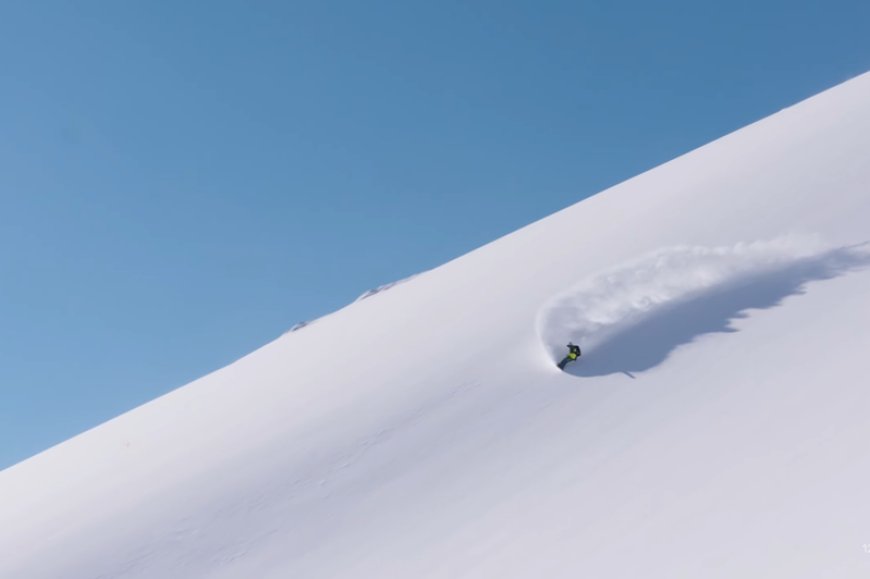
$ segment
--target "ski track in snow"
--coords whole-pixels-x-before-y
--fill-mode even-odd
[[[548,355],[555,361],[564,355],[566,342],[571,341],[583,347],[585,369],[580,375],[598,375],[621,371],[633,377],[628,370],[643,371],[664,360],[672,350],[704,333],[737,331],[729,325],[733,319],[743,317],[746,309],[776,306],[787,296],[802,293],[808,282],[833,278],[850,270],[870,263],[870,256],[865,245],[836,248],[825,247],[818,239],[810,237],[785,236],[769,240],[737,243],[731,246],[679,246],[663,248],[589,277],[544,305],[537,318],[538,335]],[[625,369],[606,363],[590,370],[588,366],[597,362],[593,357],[606,351],[612,357],[613,344],[619,340],[633,352],[623,352]],[[641,356],[645,361],[629,368],[638,346],[645,348],[663,340],[667,343],[661,356]],[[692,331],[686,331],[687,318],[695,315],[699,309],[708,312],[718,310],[719,320],[705,320]],[[626,340],[625,336],[641,329],[655,339],[646,343]],[[655,332],[648,331],[654,324],[668,329]],[[677,335],[668,337],[668,331]]]

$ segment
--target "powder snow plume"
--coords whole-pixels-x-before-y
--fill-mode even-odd
[[[703,296],[738,286],[750,285],[757,280],[788,276],[796,280],[792,287],[798,294],[803,284],[814,279],[825,279],[866,259],[866,255],[855,248],[826,249],[816,238],[788,236],[767,240],[737,243],[731,246],[679,246],[663,248],[589,277],[548,303],[539,311],[537,328],[542,344],[553,360],[564,354],[566,344],[569,340],[582,345],[584,353],[590,353],[617,333],[625,332],[652,316]]]

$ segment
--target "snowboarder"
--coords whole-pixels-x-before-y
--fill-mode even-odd
[[[580,347],[569,342],[567,346],[569,351],[567,355],[558,365],[559,369],[564,370],[566,365],[570,362],[576,361],[581,355]]]

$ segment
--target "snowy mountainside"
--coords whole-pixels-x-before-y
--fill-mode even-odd
[[[0,577],[31,579],[152,578],[283,578],[790,577],[867,577],[870,572],[870,503],[865,495],[870,479],[870,248],[870,74],[865,74],[407,281],[366,297],[222,369],[0,473]],[[584,357],[561,374],[553,363],[569,339],[584,346]]]

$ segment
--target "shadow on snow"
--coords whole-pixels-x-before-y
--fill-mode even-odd
[[[633,323],[614,330],[599,342],[577,362],[569,365],[565,372],[576,376],[590,377],[621,373],[633,378],[633,374],[654,368],[666,360],[675,349],[705,334],[738,332],[731,324],[733,320],[747,317],[747,310],[771,308],[780,305],[785,298],[805,293],[807,283],[831,279],[860,268],[870,265],[870,255],[856,246],[835,249],[816,256],[802,259],[772,271],[763,272],[709,290],[685,300],[669,304]]]

